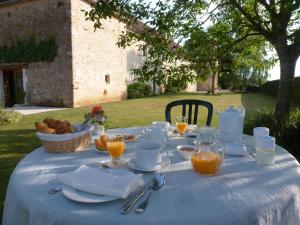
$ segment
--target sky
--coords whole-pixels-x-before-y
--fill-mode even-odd
[[[279,63],[278,63],[269,71],[270,77],[269,76],[268,80],[275,80],[280,78],[280,70]],[[296,65],[296,69],[295,74],[296,76],[300,76],[300,57],[299,57]]]

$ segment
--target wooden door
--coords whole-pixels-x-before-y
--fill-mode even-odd
[[[24,104],[24,99],[25,95],[23,87],[23,80],[22,71],[20,70],[16,70],[15,72],[14,70],[14,75],[15,91],[15,103],[20,104]]]
[[[12,71],[14,70],[10,71],[3,71],[3,78],[4,92],[5,106],[7,107],[11,107],[16,103],[20,104],[24,103],[24,99],[23,82],[22,73],[20,70]]]

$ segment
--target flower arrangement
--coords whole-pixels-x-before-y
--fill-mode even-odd
[[[85,115],[85,119],[89,119],[90,120],[92,124],[96,124],[103,125],[106,119],[106,116],[104,111],[101,105],[97,105],[99,106],[94,106],[91,111],[92,112],[90,112],[86,114]]]

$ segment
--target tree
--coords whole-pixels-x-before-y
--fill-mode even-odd
[[[92,7],[90,11],[86,13],[87,17],[95,23],[95,28],[101,27],[101,20],[116,16],[120,18],[129,25],[135,24],[138,20],[144,21],[147,27],[137,34],[123,34],[119,42],[120,46],[130,45],[135,41],[144,40],[150,47],[150,53],[148,59],[149,65],[157,56],[157,52],[161,52],[166,62],[163,67],[176,59],[184,59],[184,52],[179,48],[169,48],[173,40],[177,40],[177,45],[186,40],[195,29],[200,28],[208,21],[214,23],[225,21],[231,28],[235,35],[235,43],[240,44],[248,40],[254,36],[258,36],[262,37],[272,45],[276,51],[280,64],[280,83],[275,111],[275,115],[279,123],[283,124],[284,120],[289,112],[290,104],[290,98],[292,93],[295,69],[296,62],[300,54],[300,0],[294,0],[193,0],[189,1],[185,0],[179,0],[167,1],[157,0],[152,3],[144,0],[137,1],[123,0],[98,0]],[[191,75],[188,79],[192,80],[200,78],[195,75]],[[176,67],[168,70],[171,71],[176,71]],[[164,81],[162,72],[160,78]]]
[[[198,28],[193,31],[189,39],[185,42],[184,47],[186,51],[186,60],[190,62],[194,70],[206,75],[205,78],[212,73],[212,94],[214,91],[215,77],[219,77],[223,76],[229,77],[229,80],[237,82],[232,87],[234,88],[247,85],[248,81],[252,80],[253,85],[254,81],[265,80],[267,77],[267,72],[274,63],[275,61],[272,57],[268,55],[265,49],[267,48],[264,39],[257,37],[252,37],[247,40],[242,42],[242,44],[236,43],[235,37],[237,34],[233,32],[230,26],[223,22],[219,22],[210,26],[206,29]]]
[[[277,121],[282,125],[290,109],[290,99],[292,94],[296,62],[300,55],[300,4],[300,0],[245,0],[241,1],[235,0],[215,0],[214,2],[219,6],[223,13],[218,15],[220,19],[230,19],[236,24],[238,23],[250,32],[257,32],[255,34],[263,37],[275,48],[280,64],[280,81],[276,105],[275,114]]]

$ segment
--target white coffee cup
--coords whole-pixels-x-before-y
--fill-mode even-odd
[[[160,143],[154,142],[145,141],[143,142],[137,143],[135,146],[135,152],[136,156],[135,161],[136,166],[140,167],[145,169],[152,168],[158,164],[161,163],[161,154],[162,146]]]

